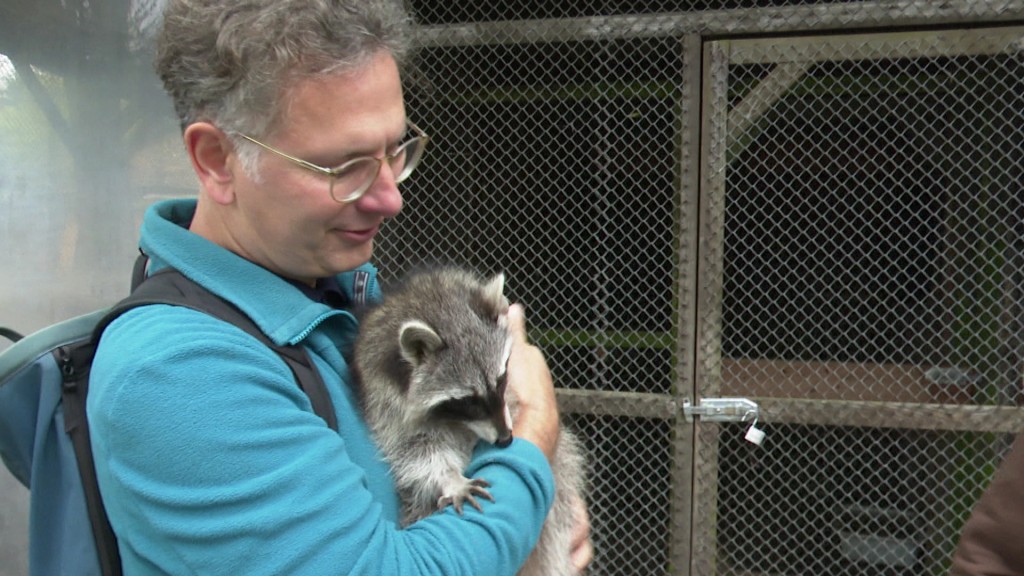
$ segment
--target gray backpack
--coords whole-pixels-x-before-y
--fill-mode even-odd
[[[13,476],[30,490],[29,567],[32,576],[120,576],[122,572],[116,538],[105,513],[96,480],[85,408],[89,370],[100,335],[106,326],[125,311],[142,305],[165,304],[189,307],[235,325],[277,352],[291,369],[300,388],[309,396],[314,410],[332,430],[338,430],[334,408],[324,384],[305,349],[300,346],[278,346],[272,343],[242,311],[170,268],[145,278],[146,257],[142,254],[136,264],[131,295],[114,306],[54,324],[25,337],[8,328],[0,328],[0,335],[16,342],[0,354],[0,457]]]

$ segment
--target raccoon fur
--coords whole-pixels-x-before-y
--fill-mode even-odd
[[[396,290],[386,292],[382,303],[362,314],[360,332],[354,348],[354,362],[365,418],[385,459],[391,466],[402,504],[403,526],[451,505],[461,513],[465,503],[478,507],[478,498],[490,498],[486,478],[467,478],[463,475],[478,440],[505,446],[512,441],[511,423],[519,405],[513,392],[506,389],[505,370],[511,346],[505,315],[509,304],[503,295],[504,277],[500,274],[486,281],[459,267],[442,267],[411,274]],[[585,460],[581,443],[563,426],[552,465],[556,486],[555,502],[545,522],[539,542],[518,574],[534,576],[568,576],[574,573],[569,557],[571,536],[575,523],[574,497],[583,497]]]

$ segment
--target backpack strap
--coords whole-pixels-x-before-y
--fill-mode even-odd
[[[136,261],[131,295],[114,306],[97,324],[90,340],[58,348],[54,353],[64,378],[62,397],[66,430],[73,444],[101,569],[103,576],[123,576],[116,538],[103,506],[96,475],[86,412],[89,371],[102,331],[122,313],[137,307],[153,304],[184,306],[210,315],[240,328],[276,352],[290,368],[298,385],[309,398],[314,412],[324,420],[330,429],[337,431],[338,425],[333,403],[320,375],[304,347],[293,345],[280,346],[272,342],[247,315],[230,303],[212,293],[173,269],[163,270],[143,280],[147,258],[143,253]]]
[[[133,293],[139,286],[142,282],[146,280],[149,260],[148,256],[139,248],[139,254],[133,266],[130,287],[130,293]]]
[[[65,429],[72,443],[78,468],[100,569],[103,576],[122,576],[122,569],[117,541],[104,508],[99,490],[86,415],[86,405],[89,371],[96,348],[96,339],[89,339],[56,348],[53,354],[61,371],[63,380],[62,395]]]
[[[332,430],[339,430],[333,404],[320,375],[304,347],[296,345],[277,345],[264,334],[247,315],[233,305],[189,279],[176,270],[168,268],[150,276],[128,297],[113,307],[109,314],[99,322],[94,333],[94,341],[98,342],[101,334],[107,325],[123,313],[136,307],[152,304],[167,304],[187,307],[208,314],[238,327],[277,353],[290,368],[299,386],[309,398],[314,412],[323,419]]]
[[[6,338],[12,342],[16,342],[22,339],[23,335],[19,333],[12,329],[0,326],[0,336]]]

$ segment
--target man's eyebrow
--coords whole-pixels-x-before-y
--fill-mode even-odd
[[[409,125],[407,120],[403,125],[402,129],[399,134],[397,138],[394,142],[395,145],[400,144],[408,140],[412,131]]]
[[[364,148],[355,148],[346,150],[339,153],[327,151],[317,155],[318,159],[325,163],[321,164],[324,168],[336,168],[354,159],[368,157],[377,157],[379,149],[376,145],[371,145]],[[412,131],[406,120],[396,137],[388,141],[386,145],[386,152],[390,152],[408,140]],[[310,162],[318,163],[317,160],[309,159]]]

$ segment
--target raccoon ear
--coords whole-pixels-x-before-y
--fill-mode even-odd
[[[484,301],[491,309],[495,311],[497,319],[507,313],[509,305],[509,301],[503,294],[505,278],[503,273],[499,273],[493,277],[484,285],[483,290]]]
[[[399,331],[399,339],[401,354],[404,359],[414,366],[421,364],[428,356],[441,348],[443,342],[437,333],[428,325],[420,321],[412,320],[402,324]]]

